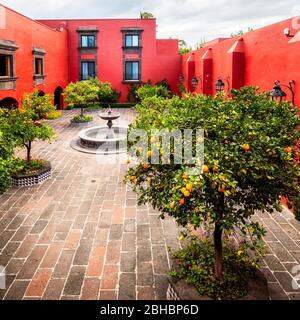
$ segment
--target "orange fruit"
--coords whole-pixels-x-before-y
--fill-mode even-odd
[[[180,199],[179,202],[181,205],[184,205],[185,201],[184,199]]]
[[[289,154],[293,152],[293,148],[289,146],[290,147],[285,147],[284,149],[285,153],[289,153]]]
[[[189,177],[187,174],[183,174],[182,176],[182,180],[183,178],[184,180],[189,178]]]
[[[224,188],[218,188],[218,191],[222,193],[224,193],[225,192]]]
[[[193,185],[192,183],[188,183],[187,185],[186,183],[186,188],[188,191],[192,191]]]
[[[207,165],[203,165],[202,168],[203,173],[208,173],[209,171],[209,167]]]
[[[143,165],[143,169],[146,170],[151,166],[147,163],[144,163]]]
[[[189,197],[190,196],[190,192],[189,191],[185,191],[184,194],[185,197]]]
[[[147,151],[147,156],[149,159],[152,155],[152,151]]]
[[[170,204],[170,208],[173,209],[175,208],[175,202],[171,202]]]
[[[250,145],[246,143],[245,145],[244,143],[242,147],[245,152],[251,151],[250,150]]]
[[[130,179],[131,182],[135,181],[135,176],[131,176]]]
[[[181,193],[183,193],[183,194],[188,190],[184,187],[182,188],[181,189]]]

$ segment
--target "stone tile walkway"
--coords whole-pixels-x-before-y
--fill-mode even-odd
[[[49,145],[41,143],[34,144],[35,156],[49,159],[53,166],[53,178],[39,186],[28,188],[14,188],[0,196],[0,264],[6,268],[6,290],[0,290],[0,299],[164,299],[167,285],[166,273],[169,269],[168,248],[178,248],[177,238],[179,230],[171,218],[160,221],[158,212],[147,206],[137,207],[135,194],[122,182],[127,166],[123,163],[117,165],[109,161],[100,165],[94,155],[80,153],[70,148],[69,143],[81,129],[69,125],[69,121],[76,111],[64,111],[63,117],[51,122],[58,134],[57,141]],[[300,291],[292,288],[292,268],[300,263],[300,225],[288,211],[275,215],[257,215],[256,219],[264,223],[269,231],[265,239],[268,250],[263,269],[268,277],[272,299],[300,299]],[[129,123],[135,114],[130,110],[123,110],[119,124]],[[101,120],[97,119],[94,124],[105,124]]]

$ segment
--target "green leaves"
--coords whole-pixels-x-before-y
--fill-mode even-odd
[[[270,100],[266,94],[257,94],[257,88],[250,87],[232,91],[232,99],[219,95],[215,97],[198,95],[186,95],[181,99],[175,96],[170,99],[154,96],[144,99],[137,107],[139,113],[135,123],[130,126],[130,131],[136,128],[146,130],[149,134],[152,129],[194,129],[199,128],[205,130],[205,163],[208,167],[207,173],[182,179],[182,175],[192,167],[186,163],[165,165],[151,165],[148,171],[144,171],[141,165],[130,168],[129,175],[135,177],[134,186],[141,202],[149,202],[155,207],[160,209],[163,214],[174,216],[178,223],[185,225],[189,223],[198,226],[200,221],[208,221],[213,224],[220,223],[224,229],[233,229],[241,223],[245,223],[256,210],[264,210],[270,212],[280,209],[279,204],[282,197],[292,200],[294,204],[299,203],[299,180],[300,174],[299,165],[294,161],[297,151],[294,147],[300,139],[300,122],[297,110],[288,103],[278,103]],[[188,183],[194,183],[195,186],[188,197],[184,197],[180,190]],[[224,209],[220,204],[223,195],[225,199]],[[221,220],[219,214],[220,210],[224,211]],[[184,199],[184,204],[180,203],[180,199]],[[213,170],[217,163],[218,170]],[[195,211],[200,218],[195,218]],[[151,184],[146,182],[151,178]]]
[[[55,111],[55,109],[52,103],[53,97],[53,95],[46,94],[41,96],[39,92],[36,88],[33,92],[34,93],[29,93],[25,94],[22,103],[23,108],[27,110],[28,112],[32,112],[32,116],[33,120],[47,119],[47,114]]]

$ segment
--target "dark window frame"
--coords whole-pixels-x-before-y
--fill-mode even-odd
[[[39,57],[35,56],[34,59],[34,68],[35,66],[34,75],[37,76],[44,76],[44,59],[41,57]],[[39,73],[39,68],[41,69]]]
[[[141,80],[141,61],[136,59],[134,60],[125,60],[124,65],[124,82],[140,82]],[[128,76],[127,71],[127,66],[128,64],[132,64],[132,69],[134,63],[137,63],[138,65],[138,76],[137,78],[133,78],[133,68],[131,71],[131,77],[129,77],[130,73]]]
[[[14,58],[13,54],[6,54],[0,53],[0,58],[4,58],[5,60],[5,64],[4,69],[6,69],[5,75],[1,75],[0,73],[0,78],[2,79],[11,78],[14,76]],[[1,60],[0,60],[0,64],[2,63]],[[0,72],[1,72],[1,70],[0,68]],[[1,67],[1,65],[0,66]]]
[[[80,80],[89,80],[91,78],[95,78],[97,76],[97,72],[96,67],[97,67],[96,62],[95,60],[81,60],[80,63]],[[83,78],[83,64],[84,64],[87,63],[88,65],[88,76],[87,78]],[[89,65],[92,64],[94,65],[93,70],[94,68],[94,73],[91,75],[93,75],[92,77],[89,73],[90,69]]]
[[[125,48],[139,48],[140,46],[140,37],[141,37],[140,33],[125,33],[124,40],[124,44]],[[131,43],[133,43],[133,38],[133,37],[137,37],[137,45],[128,45],[127,42],[127,38],[128,38],[131,37],[132,39],[131,38]]]
[[[80,47],[86,49],[93,49],[97,47],[96,44],[97,38],[95,33],[91,34],[81,34],[80,37]],[[89,37],[93,37],[93,46],[89,46]],[[84,46],[83,43],[83,37],[87,37],[87,46]]]

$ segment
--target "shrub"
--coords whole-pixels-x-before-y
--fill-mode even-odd
[[[49,120],[54,120],[59,118],[60,116],[61,118],[62,112],[60,111],[53,111],[49,113],[46,115],[46,118]]]
[[[171,93],[166,86],[162,85],[155,85],[145,84],[136,91],[136,94],[139,100],[143,100],[150,97],[155,97],[155,96],[159,97],[168,98],[171,96]]]
[[[97,111],[102,109],[103,107],[102,108],[101,104],[95,104],[91,106],[87,108],[86,107],[86,111]]]
[[[74,109],[74,105],[68,105],[66,108],[66,110],[73,110]]]
[[[54,96],[49,94],[41,95],[40,95],[39,91],[35,89],[32,93],[26,93],[23,98],[22,103],[23,108],[32,112],[33,112],[33,118],[34,120],[38,120],[47,118],[47,114],[48,114],[55,111],[55,109],[52,103],[53,97]]]
[[[270,100],[266,94],[258,94],[255,88],[250,87],[232,91],[232,100],[219,95],[215,97],[198,95],[186,96],[182,99],[175,97],[169,100],[156,97],[143,101],[137,108],[139,112],[135,123],[130,126],[130,131],[136,128],[146,130],[149,134],[153,128],[183,129],[194,129],[203,128],[205,135],[205,163],[198,161],[194,164],[184,162],[180,164],[174,163],[174,147],[169,164],[150,164],[144,161],[153,153],[138,152],[139,163],[129,169],[126,178],[132,183],[140,204],[148,202],[161,211],[161,218],[166,214],[173,216],[181,226],[190,224],[197,228],[208,224],[214,228],[214,273],[216,278],[223,279],[223,256],[222,237],[223,233],[239,229],[246,233],[253,214],[258,210],[271,213],[282,210],[281,197],[299,199],[299,187],[300,167],[294,160],[296,143],[300,137],[298,110],[287,103],[279,103]],[[251,224],[251,234],[261,236],[259,225]],[[152,148],[156,148],[163,155],[164,151],[154,137]],[[194,174],[188,174],[194,168]]]
[[[141,86],[141,84],[130,84],[128,87],[128,91],[127,98],[130,103],[138,103],[139,101],[139,99],[137,97],[137,91]]]
[[[255,242],[242,243],[238,245],[233,239],[227,239],[223,241],[223,261],[224,269],[223,276],[221,280],[217,278],[214,273],[214,242],[210,239],[200,239],[195,236],[189,236],[183,242],[183,247],[172,254],[177,263],[175,271],[170,272],[170,276],[181,279],[185,279],[187,283],[193,285],[201,295],[205,295],[214,299],[237,299],[247,295],[248,282],[255,274],[256,270],[259,266],[258,262],[262,251],[256,249],[261,246]]]
[[[71,121],[75,123],[82,123],[89,122],[93,120],[93,117],[89,115],[83,115],[85,116],[78,115],[74,117],[73,117]]]

